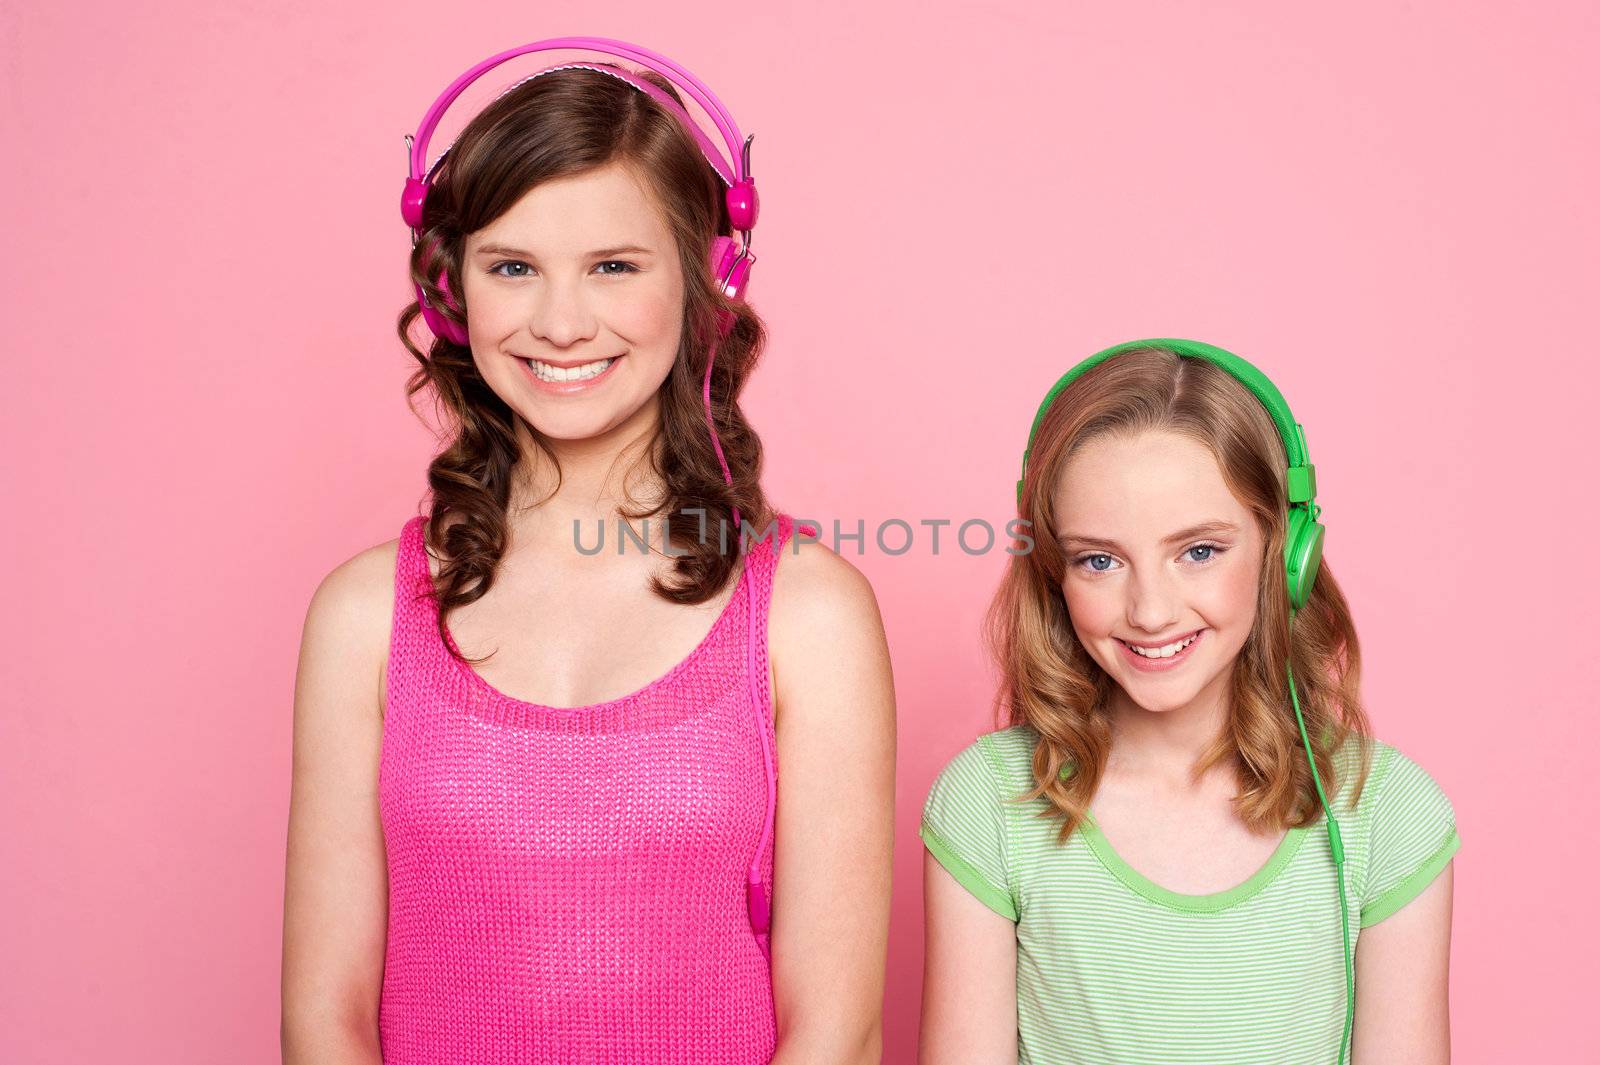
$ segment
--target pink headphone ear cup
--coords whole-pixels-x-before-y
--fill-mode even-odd
[[[709,259],[710,268],[714,279],[720,284],[727,273],[733,259],[737,254],[737,243],[731,238],[724,235],[717,235],[712,240]]]
[[[417,296],[425,321],[436,336],[461,346],[469,346],[468,335],[464,327],[447,318],[429,303],[420,285],[415,285]],[[453,296],[448,284],[447,270],[441,269],[436,278],[436,284],[442,293],[444,304],[461,316],[465,316],[460,305]],[[408,193],[412,190],[408,184]]]
[[[728,279],[725,290],[732,299],[744,299],[749,282],[751,271],[755,261],[755,255],[746,252],[738,260],[731,275]]]
[[[755,261],[754,256],[746,253],[740,258],[740,246],[733,238],[719,234],[712,240],[710,262],[713,276],[726,295],[733,299],[742,299],[747,288],[751,266]]]
[[[469,342],[468,334],[462,326],[440,314],[428,301],[420,285],[416,286],[417,295],[424,319],[436,336],[461,346],[468,346]],[[451,293],[445,272],[441,271],[436,282],[442,291],[445,304],[460,314],[462,309]]]

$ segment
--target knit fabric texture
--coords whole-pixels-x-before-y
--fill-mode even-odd
[[[773,574],[794,519],[779,513],[774,534],[747,547],[734,594],[700,644],[667,673],[627,696],[578,708],[548,707],[507,696],[449,653],[438,631],[421,514],[406,522],[399,541],[378,796],[389,870],[389,914],[379,1024],[385,1065],[497,1065],[589,1062],[715,1065],[769,1061],[777,1041],[770,967],[747,914],[746,884],[767,817],[768,770],[762,743],[776,760],[765,640]],[[760,876],[771,892],[771,842],[759,854]]]

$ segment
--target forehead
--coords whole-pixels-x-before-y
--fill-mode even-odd
[[[663,211],[641,175],[632,167],[618,162],[584,172],[543,181],[526,192],[513,206],[487,226],[471,235],[469,249],[483,243],[502,243],[549,252],[630,245],[653,247],[670,245],[672,235]]]
[[[1220,467],[1208,447],[1187,436],[1166,431],[1151,431],[1132,435],[1102,435],[1087,442],[1065,463],[1055,496],[1058,532],[1115,539],[1125,543],[1158,541],[1176,531],[1208,521],[1227,520],[1248,528],[1251,513],[1228,489]]]

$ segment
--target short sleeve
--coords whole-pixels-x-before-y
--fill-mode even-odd
[[[1393,747],[1385,750],[1383,771],[1374,770],[1371,795],[1362,797],[1370,805],[1367,815],[1369,841],[1367,868],[1360,915],[1360,927],[1369,927],[1392,915],[1419,894],[1445,868],[1460,847],[1452,803],[1428,773]]]
[[[920,834],[929,852],[948,872],[983,904],[1010,920],[1017,921],[1018,914],[1007,871],[1006,813],[983,736],[956,755],[944,768],[933,783],[923,809]]]

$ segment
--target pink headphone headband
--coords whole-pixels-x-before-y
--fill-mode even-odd
[[[732,226],[748,236],[760,211],[749,169],[749,139],[742,139],[735,120],[714,93],[688,70],[667,57],[638,45],[606,38],[577,36],[542,40],[504,51],[475,64],[451,83],[426,112],[414,138],[409,138],[409,171],[401,211],[409,227],[419,229],[430,168],[425,165],[428,143],[445,111],[471,84],[490,70],[514,58],[535,52],[565,50],[589,50],[627,59],[662,75],[704,107],[724,140],[728,153],[727,161],[684,108],[655,86],[615,69],[577,62],[561,64],[538,73],[578,66],[617,77],[651,96],[679,117],[721,179],[729,186],[727,198]]]
[[[620,80],[654,99],[667,110],[677,116],[686,129],[695,139],[707,161],[725,185],[732,186],[739,180],[738,175],[730,169],[722,154],[682,105],[668,93],[649,81],[619,68],[594,62],[572,61],[544,68],[520,80],[502,92],[502,96],[518,86],[545,74],[568,69],[586,69]],[[436,169],[443,157],[433,163]]]

